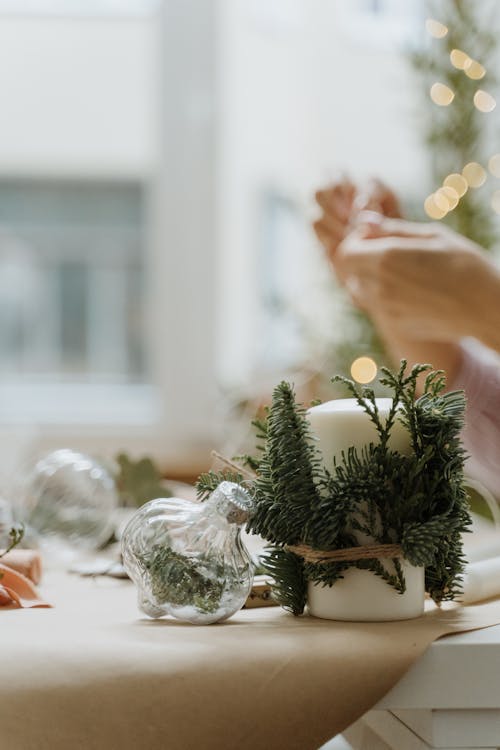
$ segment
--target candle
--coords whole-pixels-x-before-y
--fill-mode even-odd
[[[310,614],[327,619],[369,621],[395,620],[412,618],[422,615],[424,604],[424,567],[412,567],[406,560],[400,560],[407,586],[405,593],[400,594],[371,572],[352,567],[342,573],[342,579],[330,587],[309,581],[308,588],[308,606]],[[349,447],[354,446],[360,454],[363,447],[380,441],[377,429],[367,413],[355,399],[337,399],[309,409],[307,415],[312,433],[316,437],[325,467],[332,472],[335,458],[337,463],[342,463],[342,452],[347,453]],[[391,449],[408,456],[412,450],[410,434],[396,417],[392,427],[388,445]],[[381,422],[385,424],[392,405],[392,398],[378,398],[376,402]],[[359,545],[372,544],[375,539],[362,532],[355,530],[354,535]],[[382,560],[389,573],[395,573],[394,563],[390,560]]]
[[[336,399],[311,408],[307,411],[307,417],[311,426],[312,434],[318,438],[318,447],[322,455],[324,466],[332,472],[335,458],[338,464],[342,461],[342,452],[347,453],[348,448],[354,446],[359,453],[362,448],[370,443],[378,443],[379,437],[375,426],[367,413],[358,403],[355,399]],[[408,456],[411,452],[411,439],[408,431],[396,417],[388,444],[391,450],[395,450]],[[388,415],[392,404],[392,399],[386,398],[377,398],[376,402],[381,421],[385,424]]]

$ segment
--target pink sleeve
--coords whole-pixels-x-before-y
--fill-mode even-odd
[[[494,353],[475,344],[468,345],[464,344],[462,348],[463,355],[460,369],[454,381],[449,384],[450,389],[464,389],[467,399],[466,422],[463,434],[464,445],[469,455],[465,468],[466,474],[477,479],[491,491],[496,497],[500,498],[500,359]]]

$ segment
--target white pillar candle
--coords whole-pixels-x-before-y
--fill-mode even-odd
[[[336,399],[311,408],[306,413],[314,436],[318,437],[318,447],[321,453],[325,467],[331,471],[334,466],[334,457],[339,464],[342,460],[342,450],[346,453],[349,447],[353,446],[360,452],[362,448],[371,442],[377,443],[379,438],[376,428],[366,411],[361,407],[355,399]],[[411,439],[408,431],[397,417],[392,428],[389,443],[389,448],[405,455],[411,454]],[[392,399],[386,398],[377,398],[376,402],[381,420],[385,425],[392,403]]]
[[[424,568],[416,568],[401,560],[408,590],[402,595],[369,571],[350,568],[343,574],[343,578],[330,587],[310,581],[308,587],[308,608],[311,615],[330,619],[368,621],[393,620],[412,618],[422,614],[424,605]],[[380,442],[377,429],[367,413],[355,399],[337,399],[309,409],[307,415],[312,433],[317,439],[324,466],[332,472],[335,459],[337,464],[342,462],[342,452],[347,453],[349,447],[354,446],[359,454],[364,446]],[[409,432],[396,416],[390,435],[389,448],[409,456],[412,449]],[[392,404],[392,398],[379,398],[376,402],[381,421],[385,424]],[[373,539],[357,531],[354,535],[360,545],[373,543]],[[392,560],[384,560],[384,564],[394,572]]]

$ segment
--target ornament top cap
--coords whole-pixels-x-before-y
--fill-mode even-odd
[[[226,481],[220,483],[211,495],[210,499],[225,516],[229,523],[235,523],[240,525],[246,522],[248,518],[253,504],[250,496],[246,490],[240,485],[234,482]]]

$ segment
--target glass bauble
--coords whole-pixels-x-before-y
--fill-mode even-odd
[[[147,503],[136,512],[125,528],[122,539],[123,564],[138,588],[138,603],[141,611],[153,618],[169,615],[194,624],[207,624],[227,619],[243,606],[251,589],[254,566],[250,555],[240,537],[241,526],[246,522],[251,506],[249,494],[240,485],[230,482],[222,482],[204,503],[196,503],[175,497],[155,499]]]
[[[67,449],[59,449],[39,459],[27,479],[24,495],[22,513],[24,522],[46,541],[79,548],[96,549],[109,539],[113,529],[113,514],[118,504],[118,500],[114,480],[105,468],[89,456]]]

